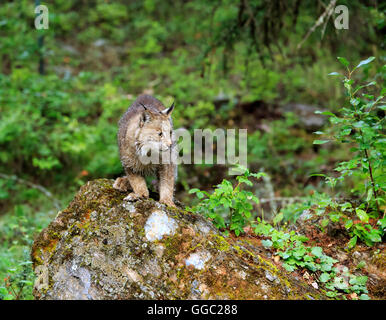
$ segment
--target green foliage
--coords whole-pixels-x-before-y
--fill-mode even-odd
[[[369,223],[370,216],[363,210],[359,208],[354,209],[350,202],[341,203],[337,204],[337,203],[332,202],[328,204],[324,203],[317,204],[319,208],[319,214],[325,215],[326,219],[322,221],[321,227],[326,227],[329,222],[336,223],[341,223],[347,231],[351,238],[351,239],[348,243],[348,249],[355,247],[358,238],[363,241],[366,245],[371,246],[375,243],[382,241],[382,237],[385,233],[385,228],[381,225],[385,222],[385,218],[377,220],[374,212],[370,213],[372,218],[376,221],[376,225],[374,226]],[[327,215],[324,213],[328,211]]]
[[[329,223],[341,225],[350,237],[350,241],[348,241],[347,246],[350,249],[354,248],[357,243],[358,239],[367,245],[372,246],[376,243],[380,243],[386,231],[385,224],[386,218],[379,218],[375,210],[368,213],[361,208],[366,207],[362,204],[355,208],[351,202],[339,202],[326,193],[321,194],[316,192],[310,197],[301,202],[289,205],[281,209],[281,213],[280,220],[294,222],[298,219],[301,214],[305,213],[311,217],[314,215],[324,218],[320,220],[319,226],[321,230],[326,230]]]
[[[42,77],[23,69],[19,70],[9,77],[0,74],[0,107],[2,120],[0,124],[0,172],[11,172],[15,174],[24,176],[29,173],[38,176],[46,181],[52,181],[61,182],[75,181],[86,176],[103,176],[119,173],[121,169],[117,152],[116,137],[116,123],[115,119],[123,112],[125,106],[123,97],[118,95],[116,87],[109,83],[94,90],[92,86],[93,75],[89,73],[83,73],[68,80],[63,80],[54,75]],[[75,90],[79,91],[76,96],[71,93]],[[7,189],[2,192],[4,198]]]
[[[23,205],[16,205],[11,215],[4,216],[0,221],[0,299],[32,299],[32,286],[34,279],[30,258],[30,249],[35,235],[42,230],[53,217],[54,212],[43,212],[35,213],[30,207]]]
[[[381,117],[383,96],[377,96],[365,93],[359,94],[364,88],[376,85],[375,81],[368,82],[367,84],[355,86],[352,76],[356,70],[365,66],[375,59],[373,56],[360,62],[356,67],[351,70],[349,68],[349,63],[346,59],[339,57],[339,61],[347,68],[347,74],[343,79],[343,83],[346,90],[347,98],[350,104],[340,110],[340,116],[330,112],[319,112],[328,116],[333,127],[333,131],[329,138],[339,143],[350,144],[352,155],[350,161],[341,161],[335,169],[339,174],[338,178],[328,177],[331,186],[335,186],[337,181],[341,181],[345,178],[362,172],[367,181],[364,181],[365,191],[355,187],[353,192],[364,191],[366,197],[366,201],[372,206],[376,205],[379,212],[379,202],[384,202],[384,195],[386,188],[386,179],[382,168],[384,168],[386,156],[386,141],[383,129],[385,118]],[[315,140],[313,144],[323,144],[331,140]],[[341,76],[337,72],[331,74]]]
[[[248,201],[254,201],[256,204],[260,202],[252,193],[241,189],[242,184],[249,186],[253,185],[250,177],[260,178],[263,174],[261,173],[257,174],[251,173],[248,169],[242,168],[243,174],[236,177],[238,182],[235,187],[229,180],[223,180],[211,194],[207,192],[196,189],[191,189],[189,193],[194,193],[200,201],[198,205],[192,208],[187,208],[192,211],[203,214],[213,220],[216,227],[220,229],[228,229],[234,232],[238,236],[244,232],[244,227],[250,225],[253,229],[256,235],[264,237],[261,242],[264,247],[274,250],[276,255],[280,257],[283,261],[282,265],[287,271],[292,272],[299,268],[304,268],[318,275],[320,284],[324,287],[329,297],[337,297],[345,293],[350,293],[361,294],[360,299],[368,299],[366,285],[367,277],[363,276],[358,276],[348,273],[346,266],[343,271],[335,267],[337,260],[325,254],[322,247],[305,245],[310,240],[306,236],[298,234],[294,231],[279,230],[275,228],[270,224],[258,217],[255,222],[251,214],[252,206]],[[348,209],[348,203],[341,207]],[[227,216],[229,217],[228,222],[223,218]],[[363,213],[360,213],[363,219],[366,219]]]
[[[288,271],[292,272],[299,267],[308,269],[313,272],[318,271],[322,271],[324,272],[331,271],[333,264],[337,262],[337,261],[328,256],[324,255],[321,247],[306,247],[303,243],[309,240],[306,236],[296,234],[295,231],[287,232],[282,230],[278,230],[272,227],[268,222],[261,221],[258,217],[257,224],[253,225],[254,231],[257,235],[261,235],[270,238],[272,243],[272,248],[277,249],[277,254],[284,260],[283,267]]]
[[[32,288],[34,276],[31,266],[32,262],[28,260],[25,260],[14,267],[7,270],[9,275],[3,279],[3,285],[5,286],[0,286],[0,300],[26,300],[32,298]],[[26,255],[28,254],[26,251]]]
[[[338,261],[327,255],[323,252],[323,248],[316,246],[310,247],[304,244],[310,240],[305,236],[296,234],[295,231],[288,232],[276,229],[268,223],[259,219],[253,225],[254,231],[257,235],[264,236],[267,240],[262,240],[262,244],[266,247],[270,247],[274,250],[276,255],[280,256],[283,261],[282,265],[287,271],[291,272],[299,268],[304,268],[311,272],[318,274],[320,284],[324,286],[327,295],[331,297],[337,297],[345,293],[352,293],[361,294],[360,299],[368,299],[366,286],[367,276],[357,276],[349,273],[347,267],[341,270],[335,266]]]
[[[339,292],[351,293],[355,293],[359,295],[359,299],[364,300],[370,300],[367,294],[368,292],[366,285],[368,278],[367,276],[357,276],[352,274],[348,272],[348,268],[344,266],[343,270],[339,270],[334,267],[331,273],[333,275],[329,277],[326,276],[322,279],[324,280],[326,289],[331,290],[327,292],[327,296],[334,297],[339,296]]]
[[[213,220],[215,226],[221,229],[229,228],[230,230],[234,231],[237,236],[244,232],[243,228],[244,228],[251,217],[251,212],[253,208],[252,202],[258,204],[259,200],[251,191],[243,190],[242,185],[252,186],[253,184],[250,180],[250,178],[254,178],[258,179],[264,175],[264,173],[251,173],[248,169],[243,168],[243,174],[236,177],[237,183],[234,187],[231,182],[225,179],[217,187],[212,194],[198,189],[191,189],[188,193],[195,193],[197,197],[200,201],[198,205],[188,210],[203,214]]]
[[[337,58],[347,68],[347,75],[343,77],[343,82],[350,105],[342,108],[340,116],[330,112],[318,112],[328,116],[333,127],[333,131],[329,138],[343,144],[350,144],[352,155],[350,161],[341,161],[335,169],[339,173],[338,177],[334,177],[318,174],[326,179],[327,184],[334,189],[338,181],[341,182],[351,176],[356,175],[363,177],[363,181],[351,190],[355,195],[362,191],[362,203],[354,209],[349,202],[339,204],[332,200],[327,203],[318,202],[319,207],[328,209],[327,217],[334,223],[341,222],[351,237],[347,247],[353,248],[359,239],[370,246],[377,242],[381,242],[385,233],[384,222],[385,217],[381,218],[380,204],[385,202],[386,181],[384,171],[386,156],[386,141],[383,127],[385,118],[378,115],[383,112],[381,104],[383,97],[365,93],[358,97],[360,90],[377,84],[374,80],[364,85],[355,86],[352,76],[356,70],[365,66],[372,62],[375,58],[371,57],[361,62],[350,71],[348,60],[342,57]],[[323,144],[331,140],[315,140],[313,144]],[[375,226],[368,223],[370,218],[376,219]],[[340,76],[336,71],[329,75]],[[328,220],[326,221],[322,227],[327,226]],[[354,223],[353,216],[358,219]],[[316,134],[323,134],[321,131]]]

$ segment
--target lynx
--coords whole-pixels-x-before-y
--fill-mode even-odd
[[[175,150],[175,146],[171,114],[174,108],[174,102],[170,108],[165,108],[163,104],[155,98],[149,95],[141,95],[131,105],[119,121],[118,140],[120,159],[126,175],[117,179],[112,187],[124,192],[133,190],[128,196],[128,200],[135,200],[141,198],[149,198],[149,192],[146,184],[145,177],[149,175],[154,174],[158,176],[158,189],[160,197],[160,202],[170,206],[174,206],[173,197],[175,180],[176,166],[172,161],[153,163],[154,162],[147,163],[143,161],[150,153],[157,154],[168,153],[171,160]]]

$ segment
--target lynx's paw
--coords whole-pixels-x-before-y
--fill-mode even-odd
[[[113,185],[113,188],[122,192],[125,192],[129,190],[129,187],[130,185],[128,180],[127,177],[120,177],[116,179]]]
[[[144,195],[140,195],[133,192],[128,195],[128,196],[124,198],[124,200],[129,201],[135,201],[142,198],[142,199],[144,198],[148,198],[149,196],[145,194]]]
[[[176,206],[172,200],[168,199],[160,199],[160,201],[159,202],[171,207],[175,207],[176,209]]]

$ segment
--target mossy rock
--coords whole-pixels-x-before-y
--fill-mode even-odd
[[[131,202],[124,199],[125,195],[112,188],[112,180],[103,179],[90,182],[83,186],[68,207],[59,213],[55,219],[35,240],[31,253],[34,268],[37,278],[34,287],[34,295],[36,299],[325,299],[322,294],[302,281],[279,269],[261,254],[261,248],[241,241],[235,241],[222,236],[212,224],[201,216],[188,213],[180,209],[169,208],[152,199]]]

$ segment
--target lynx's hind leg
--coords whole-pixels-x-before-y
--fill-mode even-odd
[[[130,174],[127,176],[133,191],[133,192],[128,195],[127,199],[130,200],[135,200],[141,198],[148,198],[149,196],[149,192],[147,187],[146,182],[143,176],[136,174]]]
[[[113,188],[122,192],[126,192],[132,190],[129,180],[127,176],[123,176],[125,177],[120,177],[116,179],[113,185]]]

